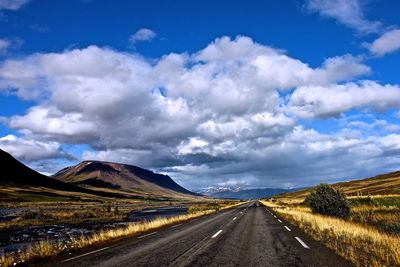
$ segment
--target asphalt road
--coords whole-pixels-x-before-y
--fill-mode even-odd
[[[258,202],[251,203],[230,209],[211,215],[149,233],[115,242],[107,246],[95,248],[69,255],[64,255],[53,259],[45,264],[41,263],[40,266],[55,266],[59,267],[68,266],[116,266],[120,267],[127,266],[260,266],[338,266],[342,267],[351,265],[333,252],[306,235],[296,227],[278,217]]]

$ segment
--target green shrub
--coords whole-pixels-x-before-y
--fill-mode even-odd
[[[315,191],[313,192],[306,198],[305,203],[309,205],[313,213],[317,213],[327,215],[344,218],[349,216],[350,212],[350,206],[344,194],[339,190],[337,190],[330,186],[326,184],[321,184],[317,186]]]

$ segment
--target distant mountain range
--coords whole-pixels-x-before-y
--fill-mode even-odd
[[[219,198],[234,199],[258,199],[266,197],[269,197],[280,194],[294,191],[299,189],[290,189],[268,188],[244,189],[240,188],[228,187],[207,187],[198,192],[211,197]]]
[[[57,173],[52,177],[48,177],[33,170],[23,164],[4,151],[0,149],[0,164],[2,171],[0,177],[0,185],[3,195],[0,200],[7,200],[15,196],[11,190],[18,189],[18,197],[23,199],[30,198],[35,198],[35,194],[41,196],[54,194],[59,195],[63,192],[73,192],[87,194],[95,196],[119,198],[172,198],[189,199],[199,196],[199,195],[189,191],[174,182],[169,176],[155,173],[151,171],[134,166],[107,162],[91,161],[85,161],[75,166],[69,167],[62,170]],[[7,191],[6,188],[14,188]]]
[[[196,192],[203,195],[207,195],[210,196],[214,194],[216,194],[222,192],[236,192],[241,190],[241,188],[239,187],[224,187],[221,186],[217,187],[209,187],[203,188],[200,190]]]

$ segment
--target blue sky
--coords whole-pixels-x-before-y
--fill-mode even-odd
[[[359,0],[215,1],[120,1],[96,0],[90,1],[0,0],[0,147],[39,171],[50,173],[84,159],[108,160],[138,165],[168,174],[190,189],[212,186],[271,187],[293,187],[358,178],[399,169],[400,143],[400,89],[399,84],[400,40],[399,1]]]

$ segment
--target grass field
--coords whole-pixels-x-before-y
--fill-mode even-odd
[[[297,195],[294,199],[287,195],[272,201],[263,201],[264,204],[270,207],[281,216],[287,220],[298,226],[313,237],[314,239],[319,240],[353,263],[356,266],[400,266],[400,195],[379,195],[369,196],[349,197],[349,201],[352,207],[350,217],[346,219],[342,219],[325,216],[312,213],[309,207],[301,203],[305,200]]]
[[[264,204],[270,206],[278,213],[289,221],[297,225],[316,239],[321,241],[357,266],[400,266],[400,171],[364,179],[334,184],[332,186],[342,190],[346,195],[351,206],[351,215],[346,219],[340,219],[314,214],[310,210],[303,202],[313,189],[309,189],[283,194],[276,197],[273,202],[268,201]]]
[[[333,184],[334,187],[342,190],[346,195],[350,197],[377,196],[381,196],[400,195],[400,171],[381,175],[378,175],[370,178],[339,183]],[[306,189],[294,192],[283,194],[277,198],[283,198],[286,202],[290,201],[294,203],[303,201],[306,196],[311,192],[312,188],[308,188],[310,189]]]
[[[62,191],[46,188],[26,186],[22,187],[4,186],[0,186],[0,209],[5,208],[17,208],[21,210],[13,220],[0,220],[0,229],[22,227],[37,225],[60,224],[76,224],[92,222],[117,222],[123,220],[131,211],[156,206],[179,205],[190,205],[197,202],[201,203],[210,201],[204,198],[191,198],[187,195],[186,199],[179,196],[166,198],[168,197],[144,196],[143,194],[138,197],[133,193],[129,192],[126,198],[116,198],[104,197],[78,192]]]

